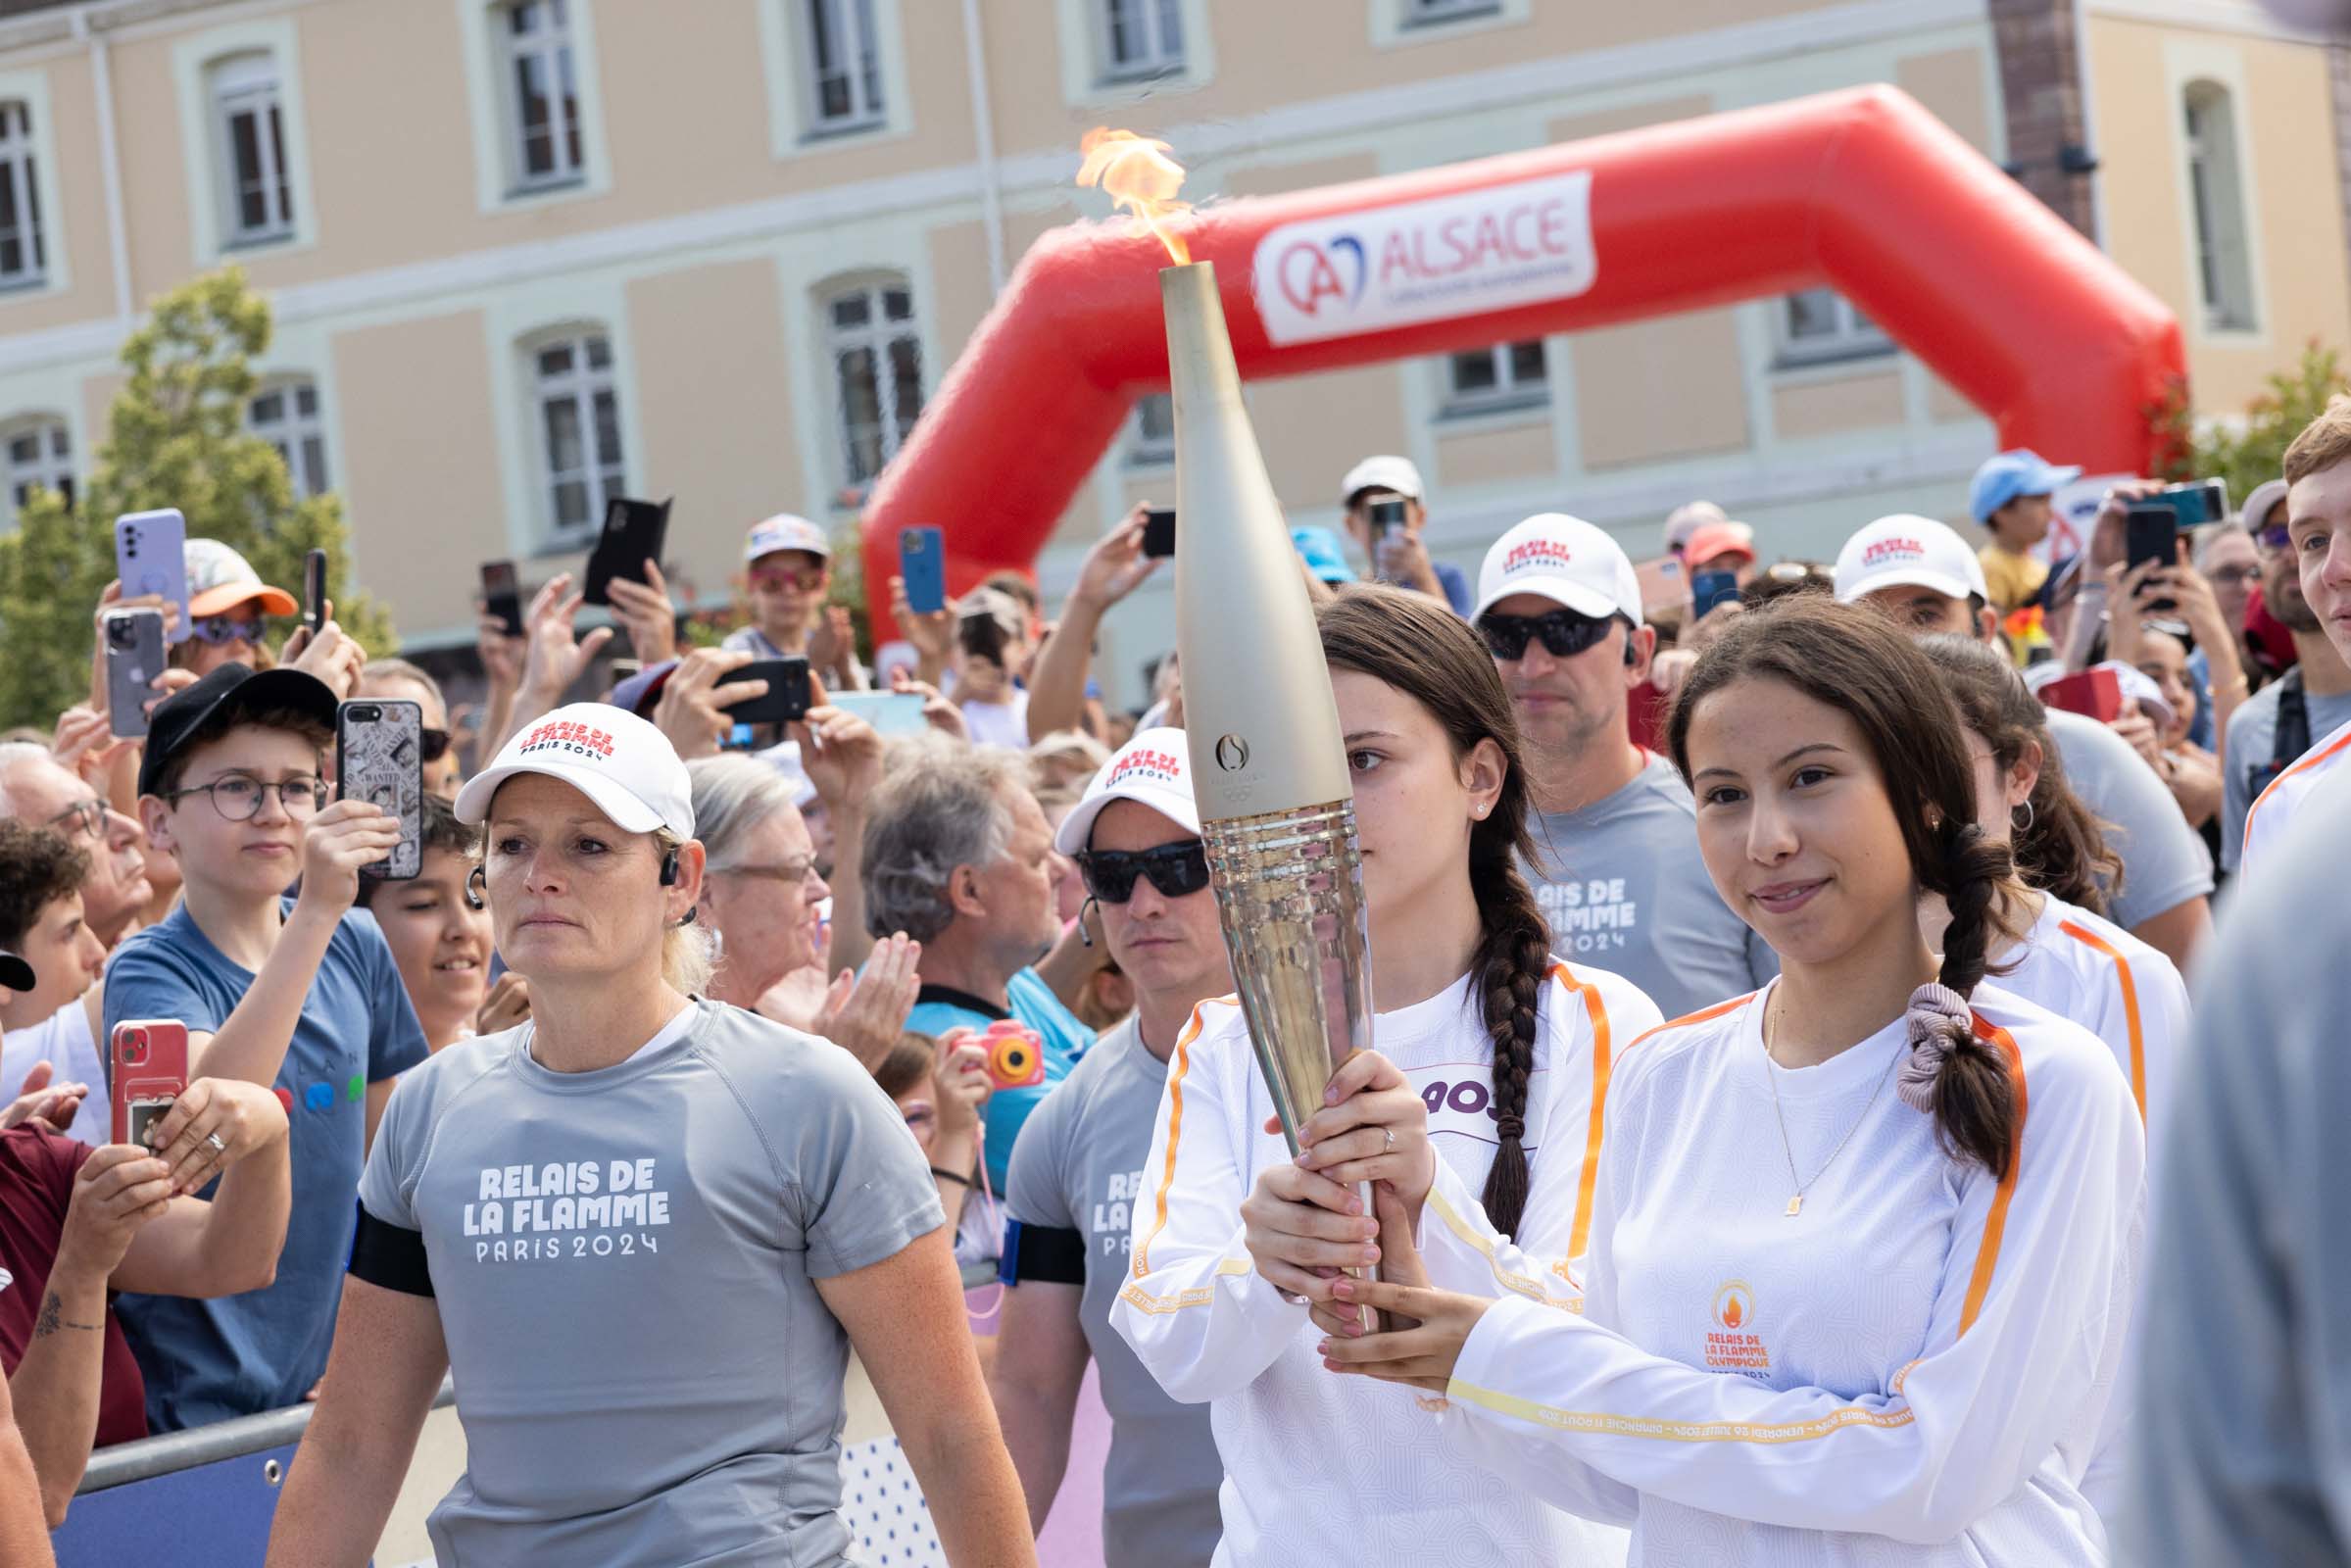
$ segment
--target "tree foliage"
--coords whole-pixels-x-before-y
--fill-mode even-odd
[[[2175,397],[2159,412],[2159,430],[2173,453],[2161,475],[2175,480],[2219,477],[2227,479],[2232,503],[2241,504],[2253,488],[2281,474],[2283,453],[2294,437],[2322,412],[2330,396],[2351,391],[2336,351],[2314,342],[2307,345],[2292,369],[2270,375],[2267,388],[2238,418],[2197,418],[2184,397]]]
[[[188,536],[217,539],[243,553],[263,579],[299,595],[307,551],[325,549],[337,621],[374,655],[390,653],[397,643],[388,613],[367,596],[350,592],[350,536],[339,498],[331,492],[297,502],[285,462],[271,444],[245,429],[245,411],[260,382],[251,362],[268,349],[273,328],[269,306],[233,267],[200,276],[155,302],[151,317],[126,340],[120,358],[128,377],[110,408],[107,433],[88,478],[71,507],[55,491],[39,490],[22,511],[16,532],[0,537],[0,727],[26,723],[46,729],[62,710],[87,695],[96,603],[114,572],[113,519],[125,513],[174,507],[185,516]],[[293,628],[287,620],[270,627],[274,643]]]

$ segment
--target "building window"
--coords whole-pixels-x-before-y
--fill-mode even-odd
[[[1180,0],[1098,0],[1102,18],[1102,75],[1109,80],[1141,79],[1181,73],[1186,65]]]
[[[2188,85],[2183,96],[2189,199],[2191,203],[2200,292],[2208,330],[2252,330],[2256,324],[2240,161],[2230,93],[2217,83],[2201,81]]]
[[[42,418],[18,423],[0,441],[0,457],[5,457],[5,478],[12,518],[25,507],[35,490],[44,488],[58,492],[71,507],[73,497],[73,475],[70,438],[63,420]]]
[[[531,350],[554,540],[559,545],[580,543],[600,525],[608,501],[625,493],[625,471],[617,395],[610,343],[603,334],[589,332],[543,343]]]
[[[1779,303],[1777,326],[1779,364],[1786,365],[1813,364],[1886,355],[1895,352],[1895,344],[1835,288],[1821,287],[1784,296]]]
[[[804,0],[808,32],[806,53],[810,73],[811,128],[819,133],[863,128],[881,122],[885,111],[873,0]]]
[[[293,233],[293,206],[285,143],[279,75],[274,60],[268,53],[251,53],[220,62],[211,69],[210,79],[225,217],[223,232],[230,245],[261,243],[286,238]]]
[[[46,270],[30,113],[23,101],[0,102],[0,289],[42,282]]]
[[[295,499],[305,500],[330,490],[318,391],[315,382],[300,380],[274,385],[255,396],[248,407],[248,423],[252,433],[273,445],[286,464]]]
[[[1494,15],[1501,9],[1499,0],[1401,0],[1403,24],[1408,26],[1445,23],[1468,18]]]
[[[846,484],[854,488],[869,483],[899,449],[922,408],[920,347],[909,288],[900,281],[859,286],[827,297],[825,308],[830,349],[835,374]]]
[[[1170,465],[1175,458],[1175,433],[1171,394],[1160,393],[1149,395],[1139,400],[1135,407],[1128,447],[1129,462],[1133,466]]]
[[[567,184],[585,177],[581,116],[568,0],[517,0],[504,8],[498,31],[505,55],[502,69],[511,129],[511,175],[515,188],[524,190]]]
[[[1541,406],[1548,400],[1546,349],[1542,339],[1530,339],[1447,356],[1445,414],[1466,414]]]

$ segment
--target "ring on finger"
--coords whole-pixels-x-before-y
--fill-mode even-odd
[[[215,1156],[224,1155],[228,1146],[217,1131],[208,1132],[203,1142],[213,1152]]]
[[[1396,1147],[1396,1142],[1395,1130],[1391,1128],[1384,1129],[1385,1137],[1384,1153],[1393,1152]]]

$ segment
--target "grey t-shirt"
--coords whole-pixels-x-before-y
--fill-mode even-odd
[[[1104,1561],[1200,1568],[1209,1563],[1221,1535],[1217,1489],[1223,1476],[1206,1404],[1181,1404],[1168,1396],[1108,1322],[1109,1309],[1127,1274],[1131,1209],[1145,1195],[1145,1167],[1168,1068],[1144,1046],[1133,1018],[1105,1033],[1025,1122],[1011,1161],[1005,1200],[1008,1214],[1025,1232],[1072,1232],[1085,1249],[1081,1325],[1099,1369],[1102,1396],[1114,1428],[1103,1479]],[[1017,1254],[1006,1268],[1007,1279],[1016,1274]]]
[[[361,1202],[375,1220],[421,1234],[467,1439],[467,1469],[428,1521],[440,1563],[553,1562],[621,1565],[842,1563],[850,1540],[837,1512],[847,1337],[813,1284],[887,1258],[945,1222],[924,1158],[894,1105],[848,1052],[738,1008],[702,1001],[624,1062],[589,1073],[554,1073],[529,1057],[529,1026],[455,1045],[407,1075],[391,1097],[361,1185]]]
[[[1653,753],[1634,779],[1609,797],[1576,811],[1535,814],[1530,824],[1539,856],[1523,867],[1552,931],[1552,953],[1615,972],[1648,995],[1669,1020],[1752,991],[1778,973],[1777,956],[1721,899],[1705,869],[1695,837],[1693,798],[1669,760]]]
[[[2125,862],[2122,890],[2109,898],[2108,918],[2129,930],[2193,898],[2210,895],[2215,886],[2211,855],[2161,779],[2121,735],[2091,717],[2050,708],[2044,714],[2072,790],[2106,826],[2105,842]]]
[[[2266,781],[2274,754],[2282,682],[2275,680],[2243,703],[2232,713],[2226,733],[2224,792],[2221,828],[2221,859],[2224,869],[2234,872],[2241,853],[2245,822],[2259,790],[2253,784],[2257,774]],[[2304,692],[2311,743],[2324,739],[2351,719],[2351,692],[2322,696]]]

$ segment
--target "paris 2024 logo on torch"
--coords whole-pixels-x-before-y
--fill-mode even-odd
[[[1592,172],[1582,171],[1278,226],[1260,239],[1252,262],[1255,296],[1270,340],[1278,345],[1335,338],[1579,296],[1596,281],[1597,266],[1591,221]]]

